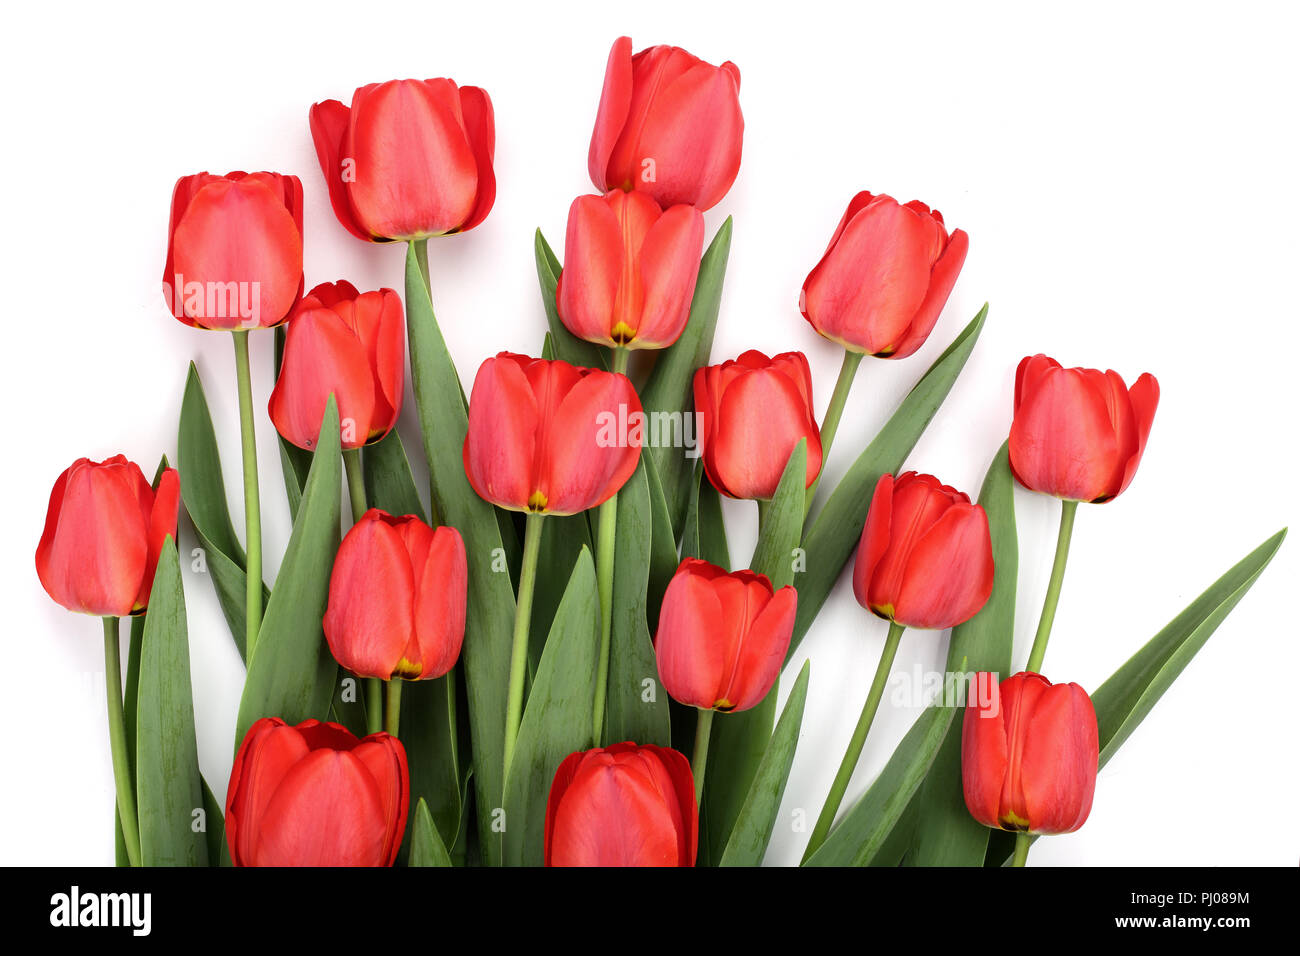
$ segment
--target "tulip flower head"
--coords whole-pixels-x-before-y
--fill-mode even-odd
[[[877,482],[858,548],[853,577],[855,595],[861,605],[881,617],[909,627],[928,629],[948,629],[973,617],[986,603],[992,591],[994,567],[988,520],[983,508],[961,493],[929,475],[908,472],[896,478],[886,474]]]
[[[979,822],[992,828],[1041,834],[1057,834],[1075,831],[1085,823],[1092,805],[1099,759],[1098,726],[1093,703],[1078,684],[1054,684],[1035,672],[1022,672],[995,684],[990,699],[967,703],[962,732],[962,772],[964,800],[970,813]],[[994,675],[979,674],[980,681]]]
[[[680,703],[721,712],[744,711],[760,703],[766,697],[779,674],[792,637],[797,606],[796,590],[788,585],[775,592],[766,576],[747,570],[730,573],[701,559],[684,559],[665,592],[654,646],[660,677],[666,691]]]
[[[278,718],[261,718],[249,728],[236,755],[227,792],[225,828],[231,859],[234,866],[391,866],[396,857],[405,828],[409,798],[409,778],[405,750],[397,738],[381,732],[358,739],[341,725],[310,720],[293,727]]]
[[[684,755],[671,749],[628,742],[571,754],[558,767],[549,795],[546,818],[544,859],[547,866],[694,866],[696,857],[698,828],[696,796],[690,765]]]
[[[557,310],[566,327],[579,338],[602,345],[634,349],[666,347],[676,341],[687,323],[704,241],[704,218],[696,208],[680,204],[663,211],[648,193],[613,191],[603,196],[581,196],[572,203],[569,214],[565,251],[566,262],[557,284]]]
[[[888,196],[863,191],[852,199],[824,254],[805,281],[800,297],[800,311],[818,333],[852,351],[895,360],[916,353],[930,335],[960,273],[968,248],[968,235],[960,229],[949,234],[940,213],[917,201],[901,204]]]
[[[661,45],[633,54],[630,37],[620,37],[612,46],[589,152],[589,171],[596,188],[645,191],[665,208],[684,202],[705,211],[720,202],[735,180],[740,164],[744,124],[739,102],[740,73],[731,61],[715,67],[679,48]]]
[[[1069,500],[1097,503],[1109,501],[1125,490],[1131,482],[1145,449],[1159,398],[1157,378],[1145,372],[1128,388],[1117,372],[1080,368],[1063,369],[1059,363],[1043,354],[1025,357],[1017,368],[1013,421],[1009,442],[1010,467],[1017,480],[1028,489]]]
[[[328,608],[322,625],[333,656],[346,669],[362,677],[420,680],[440,677],[448,672],[458,659],[464,635],[467,593],[467,567],[464,543],[457,529],[443,525],[435,530],[415,516],[396,517],[373,507],[356,522],[341,543],[331,574]]]
[[[706,475],[717,490],[733,498],[767,500],[774,495],[791,453],[800,439],[807,439],[806,488],[816,480],[822,461],[820,433],[812,409],[811,373],[806,357],[800,352],[783,353],[772,358],[752,349],[735,360],[697,370],[694,377],[695,410],[701,417],[703,457]]]
[[[44,530],[34,557],[40,582],[52,599],[69,610],[100,616],[120,617],[146,610],[159,555],[169,535],[175,537],[180,493],[178,473],[170,468],[163,470],[155,491],[136,464],[119,455],[99,463],[80,458],[59,476],[51,493]]]
[[[281,371],[269,402],[269,414],[279,434],[296,447],[314,449],[329,395],[333,394],[338,404],[343,449],[357,448],[384,438],[396,423],[402,402],[405,353],[405,331],[401,298],[390,288],[361,294],[347,281],[318,285],[303,299],[287,327]]]
[[[206,172],[178,179],[173,193],[167,257],[163,277],[163,294],[175,318],[191,326],[211,330],[242,330],[273,327],[286,321],[303,290],[302,186],[299,178],[270,172],[233,172],[221,177]]]
[[[471,393],[463,455],[468,480],[480,497],[505,509],[540,514],[574,514],[599,505],[616,493],[634,473],[640,456],[644,415],[633,384],[622,374],[576,367],[559,360],[543,360],[505,352],[486,360],[479,369]]]
[[[450,79],[396,80],[361,87],[354,92],[350,107],[334,99],[314,104],[309,114],[312,137],[336,217],[347,230],[360,239],[376,242],[413,240],[467,231],[482,222],[495,202],[496,184],[493,166],[495,138],[493,107],[486,91],[476,87],[460,87]]]

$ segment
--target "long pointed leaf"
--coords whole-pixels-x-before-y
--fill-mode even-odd
[[[207,866],[208,849],[204,831],[194,829],[196,812],[205,810],[202,779],[199,770],[193,708],[185,605],[178,554],[169,535],[161,551],[149,601],[149,611],[143,633],[137,707],[136,770],[142,866]]]
[[[310,472],[274,590],[268,604],[248,670],[237,719],[236,749],[255,720],[274,715],[293,725],[309,718],[326,719],[338,669],[323,637],[322,622],[327,604],[330,575],[340,539],[341,462],[338,409],[331,395],[325,411]]]
[[[475,494],[465,475],[462,452],[467,430],[467,417],[459,378],[436,321],[413,246],[408,249],[406,265],[406,306],[413,384],[431,482],[432,502],[443,522],[457,528],[464,539],[468,561],[468,604],[463,659],[466,677],[480,846],[489,865],[499,862],[499,836],[492,832],[493,811],[502,807],[505,719],[515,602],[509,574],[495,570],[504,548],[494,509]]]
[[[761,864],[774,829],[797,746],[807,693],[810,662],[805,661],[758,768],[720,861],[719,866],[757,866]]]

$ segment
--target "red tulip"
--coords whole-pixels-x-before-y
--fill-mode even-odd
[[[554,778],[547,805],[544,860],[546,866],[694,866],[697,848],[697,808],[690,764],[683,755],[671,749],[628,742],[572,754],[562,762]]]
[[[944,630],[970,619],[984,606],[992,591],[994,568],[988,520],[983,508],[932,476],[908,472],[896,478],[886,473],[877,483],[859,544],[853,578],[857,602],[881,617],[909,627]]]
[[[361,87],[354,92],[350,108],[335,99],[314,104],[310,112],[311,133],[335,214],[345,228],[359,238],[370,241],[410,240],[467,231],[482,222],[492,208],[497,190],[493,165],[495,139],[493,107],[486,91],[476,87],[458,87],[451,79],[397,80]]]
[[[1087,693],[1077,684],[1053,684],[1037,673],[1023,672],[995,684],[995,675],[981,674],[993,691],[989,700],[969,702],[964,716],[962,738],[962,770],[964,798],[969,811],[978,822],[993,828],[1042,834],[1055,834],[1075,831],[1087,820],[1092,804],[1099,759],[1098,727],[1094,707]]]
[[[471,394],[463,456],[468,480],[480,497],[507,510],[564,515],[577,513],[599,505],[616,493],[635,471],[640,454],[643,411],[632,383],[622,374],[575,367],[565,362],[539,359],[503,352],[481,364]]]
[[[589,152],[589,171],[596,188],[646,191],[663,207],[684,203],[706,210],[720,202],[730,188],[739,170],[744,124],[739,102],[740,73],[731,61],[715,67],[677,47],[655,46],[633,55],[630,37],[620,37],[612,46]]]
[[[274,327],[287,319],[303,290],[302,185],[297,177],[266,172],[213,175],[205,173],[179,178],[173,192],[167,257],[163,277],[164,295],[175,317],[189,325],[205,329],[226,330]]]
[[[401,298],[390,288],[361,294],[347,281],[319,285],[303,299],[287,327],[283,359],[279,376],[269,402],[269,414],[278,432],[290,443],[307,450],[314,447],[329,395],[335,395],[340,413],[342,448],[356,448],[383,438],[395,425],[400,411],[403,389],[405,331]]]
[[[1159,386],[1155,377],[1145,372],[1128,389],[1117,372],[1081,368],[1063,369],[1057,361],[1040,354],[1024,358],[1017,369],[1013,421],[1009,442],[1010,468],[1025,488],[1065,499],[1097,503],[1117,497],[1132,481],[1147,442],[1159,398]]]
[[[405,827],[409,797],[408,767],[404,748],[398,739],[382,732],[359,739],[339,724],[308,720],[294,727],[277,718],[261,718],[248,729],[235,758],[227,793],[225,830],[232,863],[236,866],[390,866],[396,857]]]
[[[705,470],[710,482],[722,493],[734,498],[767,500],[773,497],[788,459],[800,439],[807,439],[806,488],[815,481],[822,464],[820,432],[813,413],[811,375],[806,357],[800,352],[783,353],[770,359],[764,354],[751,349],[734,360],[696,370],[694,378],[695,409],[701,417],[701,440]]]
[[[415,516],[395,517],[372,507],[354,525],[342,541],[333,566],[324,630],[332,655],[345,668],[360,676],[383,679],[400,678],[418,680],[440,677],[450,671],[460,653],[465,628],[467,576],[465,549],[460,533],[450,526],[431,528]]]
[[[968,237],[961,229],[948,234],[941,215],[917,200],[901,205],[889,196],[861,192],[852,199],[825,253],[804,282],[799,309],[817,332],[848,350],[884,358],[904,358],[916,352],[928,338],[954,286],[967,253]]]
[[[654,646],[660,677],[668,694],[682,704],[725,712],[747,710],[764,700],[780,672],[793,633],[797,604],[796,590],[788,585],[774,592],[768,577],[748,570],[729,573],[701,559],[684,559],[665,592]]]
[[[663,212],[648,194],[614,190],[603,196],[580,196],[570,207],[566,241],[566,262],[557,286],[557,307],[561,319],[572,334],[597,344],[630,348],[664,348],[677,340],[688,320],[704,239],[703,214],[689,205],[676,205]]]
[[[70,610],[101,616],[119,617],[142,611],[147,606],[157,562],[167,536],[175,537],[180,493],[177,471],[164,469],[155,492],[137,465],[119,455],[99,463],[80,458],[59,476],[51,493],[44,530],[35,554],[36,571],[45,590],[56,602]]]

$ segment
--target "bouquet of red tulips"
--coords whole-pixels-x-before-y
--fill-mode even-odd
[[[42,586],[59,605],[103,619],[119,865],[759,865],[765,858],[799,741],[811,661],[795,675],[785,667],[845,569],[864,612],[889,622],[885,647],[842,762],[802,853],[804,865],[1023,865],[1035,836],[1075,831],[1088,820],[1098,773],[1272,559],[1285,530],[1246,555],[1092,693],[1045,665],[1079,503],[1111,503],[1134,482],[1158,408],[1157,378],[1064,366],[1040,353],[1019,362],[1008,441],[996,450],[976,499],[904,464],[977,346],[988,306],[959,331],[872,440],[855,449],[834,441],[862,359],[906,360],[934,334],[967,255],[968,235],[926,204],[864,191],[854,195],[797,297],[809,327],[844,350],[843,366],[819,422],[810,366],[803,353],[711,355],[733,228],[730,219],[708,240],[703,213],[727,196],[742,163],[741,71],[666,45],[635,52],[625,36],[611,48],[587,157],[595,193],[571,201],[561,258],[538,231],[535,263],[546,321],[533,341],[485,359],[462,381],[435,319],[430,241],[474,229],[494,208],[494,113],[487,91],[443,79],[387,81],[309,107],[308,124],[337,223],[362,242],[406,244],[405,288],[360,291],[345,278],[304,288],[303,181],[275,172],[186,175],[174,187],[162,288],[167,309],[190,327],[232,334],[236,360],[245,528],[241,541],[230,515],[206,390],[192,364],[182,403],[174,463],[162,460],[152,480],[126,457],[76,461],[55,482],[34,563]],[[246,670],[224,806],[198,770],[181,555],[209,577]],[[908,629],[951,631],[943,691],[926,707],[865,793],[849,794],[852,779]],[[1013,485],[1061,500],[1055,559],[1029,659],[1013,661],[1018,551]],[[266,416],[280,437],[280,472],[294,525],[274,582],[263,575],[261,510],[267,475],[256,458],[253,356],[277,368]],[[755,501],[760,529],[752,556],[731,551],[721,497]],[[396,429],[410,376],[423,447],[406,449]],[[851,463],[835,488],[819,482],[832,453]],[[122,660],[120,619],[130,619],[128,654]]]

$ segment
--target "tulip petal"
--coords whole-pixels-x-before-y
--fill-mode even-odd
[[[677,827],[660,791],[641,773],[632,772],[609,755],[601,755],[585,766],[569,787],[556,813],[551,860],[553,866],[675,866],[680,864],[680,848]]]
[[[499,506],[516,510],[527,510],[532,489],[532,477],[541,410],[519,361],[506,357],[498,356],[484,361],[476,375],[468,411],[468,429],[463,454],[468,479],[479,496]]]
[[[365,767],[376,784],[383,809],[383,819],[389,823],[387,840],[383,852],[384,865],[391,866],[396,858],[405,829],[409,800],[409,775],[405,749],[397,738],[384,733],[368,735],[350,753]]]
[[[982,699],[968,700],[963,719],[961,744],[963,795],[968,810],[979,823],[989,827],[1000,828],[1000,801],[1007,770],[1008,746],[997,675],[981,671],[971,685]]]
[[[364,345],[343,315],[350,315],[354,310],[353,303],[340,303],[332,309],[311,309],[299,312],[288,326],[281,371],[268,405],[269,414],[279,433],[295,446],[311,450],[318,441],[320,425],[330,394],[334,395],[339,409],[343,449],[356,448],[367,442],[376,413],[376,383]],[[383,409],[385,419],[392,412]]]
[[[358,89],[354,94],[349,137],[355,161],[355,178],[348,189],[358,221],[371,235],[400,240],[420,239],[456,231],[475,211],[478,188],[477,160],[466,133],[458,89],[449,79],[391,81]]]
[[[338,221],[351,233],[358,238],[368,241],[376,240],[358,221],[350,200],[343,165],[345,159],[354,161],[354,157],[344,157],[344,145],[351,123],[350,108],[337,100],[327,100],[313,105],[309,114],[309,125],[318,160],[327,186],[331,205]]]
[[[1124,491],[1131,483],[1146,447],[1159,399],[1159,386],[1156,378],[1148,373],[1143,373],[1128,391],[1128,397],[1133,410],[1136,438],[1136,450],[1126,461],[1116,495]]]
[[[1119,454],[1106,400],[1101,389],[1082,369],[1054,369],[1039,373],[1036,386],[1030,386],[1030,365],[1021,383],[1021,403],[1015,414],[1009,438],[1010,458],[1015,475],[1027,488],[1071,500],[1092,501],[1109,493],[1108,482]]]
[[[909,327],[891,358],[900,359],[912,355],[925,343],[933,329],[954,287],[966,257],[969,243],[967,233],[956,229],[932,270],[929,288]]]
[[[377,518],[384,513],[372,509],[346,534],[336,557],[330,579],[329,600],[323,626],[331,652],[341,665],[359,676],[388,679],[394,674],[413,634],[415,600],[415,580],[408,554],[398,531],[386,521]]]
[[[1070,833],[1082,826],[1090,812],[1094,793],[1099,756],[1097,723],[1094,708],[1086,693],[1076,684],[1058,684],[1045,688],[1033,706],[1019,760],[1019,781],[1030,830],[1036,834]]]
[[[354,754],[321,748],[306,755],[288,770],[260,815],[260,824],[249,838],[254,850],[246,862],[260,866],[383,866],[388,862],[389,832],[382,795],[374,778]]]
[[[863,608],[870,609],[870,588],[876,569],[889,547],[892,523],[894,479],[892,475],[886,473],[877,481],[857,551],[853,575],[853,587],[858,602]]]
[[[139,593],[136,598],[134,609],[139,610],[147,606],[158,561],[167,537],[175,539],[180,499],[179,475],[175,469],[166,468],[160,477],[157,492],[150,492],[151,506],[147,527],[147,561]]]
[[[611,204],[599,196],[581,196],[572,202],[568,218],[565,247],[565,262],[557,287],[557,310],[566,327],[576,336],[588,341],[614,345],[611,335],[620,283],[625,264],[625,253],[619,221]]]
[[[627,119],[632,97],[633,81],[631,38],[624,36],[617,39],[612,46],[607,62],[605,78],[589,150],[588,167],[593,184],[602,191],[621,185],[609,182],[609,161]]]
[[[277,325],[288,316],[302,289],[302,236],[292,212],[285,206],[282,186],[266,174],[255,174],[236,179],[226,178],[207,183],[194,196],[173,232],[173,266],[185,289],[201,289],[195,297],[185,293],[187,316],[200,327],[223,330]]]
[[[227,793],[226,816],[226,835],[232,859],[236,866],[255,865],[260,826],[267,807],[288,771],[311,751],[301,733],[278,718],[261,718],[251,726],[242,741],[234,763]]]
[[[412,565],[416,587],[414,632],[418,640],[421,665],[420,679],[438,678],[446,674],[456,662],[461,650],[465,628],[467,596],[467,572],[466,553],[462,537],[454,527],[442,526],[435,530],[423,558]]]
[[[783,666],[793,632],[797,608],[796,590],[790,586],[783,587],[769,598],[770,584],[760,598],[761,604],[755,609],[754,593],[750,597],[750,614],[734,657],[735,667],[721,696],[730,702],[732,711],[743,711],[759,704],[773,687]]]
[[[626,433],[615,424],[642,416],[642,407],[631,382],[621,374],[592,371],[573,386],[559,403],[548,426],[548,435],[541,445],[536,487],[547,497],[547,511],[557,514],[573,514],[599,505],[619,490],[636,469],[640,453],[640,442],[632,426]],[[616,425],[611,441],[610,426]]]
[[[821,458],[818,431],[796,383],[782,371],[775,369],[755,369],[736,378],[719,398],[718,419],[708,422],[712,434],[707,435],[706,462],[720,481],[719,489],[735,498],[770,499],[775,492],[789,455],[800,439],[808,439],[809,476],[806,485],[815,479]]]
[[[474,206],[468,217],[457,231],[466,232],[479,224],[487,217],[495,202],[497,187],[494,166],[495,134],[494,112],[490,98],[484,89],[467,85],[459,90],[465,131],[476,163],[477,187]]]
[[[988,521],[982,506],[954,503],[924,532],[909,554],[895,606],[894,620],[909,627],[929,629],[946,629],[969,620],[985,605],[992,591],[994,568]]]

